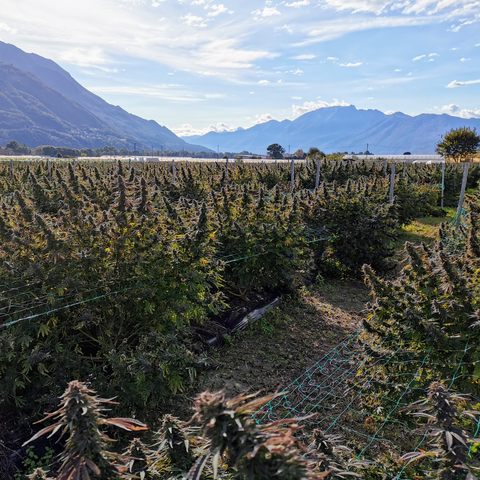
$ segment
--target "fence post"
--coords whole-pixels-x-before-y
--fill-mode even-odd
[[[391,168],[390,187],[390,203],[392,206],[393,202],[394,195],[395,175],[395,163],[392,163]]]
[[[405,177],[406,175],[406,169],[407,163],[406,161],[404,162],[403,175],[401,176]]]
[[[175,161],[176,160],[172,159],[172,174],[173,182],[174,186],[176,182],[175,175]]]
[[[11,173],[13,177],[13,159],[11,159],[10,162]]]
[[[49,158],[47,158],[47,168],[49,177],[51,177],[51,173],[50,166]]]
[[[387,176],[387,159],[385,159],[384,166],[384,175]]]
[[[228,178],[228,171],[229,163],[229,159],[227,156],[226,163],[226,178]]]
[[[292,157],[291,164],[291,189],[293,192],[294,188],[295,176],[295,171],[294,160]]]
[[[278,163],[276,158],[275,161],[275,172],[277,169],[277,163]]]
[[[455,226],[455,230],[456,232],[459,226],[465,194],[467,179],[468,178],[469,164],[467,161],[464,165],[462,183],[460,197],[457,212]]]
[[[445,207],[444,206],[444,199],[445,181],[445,158],[444,161],[442,163],[442,172],[441,191],[441,208]]]
[[[320,176],[321,158],[319,158],[317,159],[317,163],[316,176],[315,189],[318,189],[319,185]]]

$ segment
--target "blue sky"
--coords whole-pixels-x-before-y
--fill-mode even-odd
[[[377,109],[385,112],[400,111],[412,115],[424,113],[447,113],[458,116],[480,118],[480,0],[294,0],[290,1],[170,0],[0,0],[0,40],[51,59],[71,73],[82,85],[111,103],[143,117],[155,120],[180,135],[204,133],[211,130],[246,128],[269,119],[293,119],[308,111],[332,105],[352,104],[361,109]]]

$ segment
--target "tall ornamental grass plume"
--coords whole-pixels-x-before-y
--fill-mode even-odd
[[[401,458],[409,463],[428,457],[439,463],[438,468],[433,467],[424,469],[425,463],[420,468],[425,478],[444,480],[473,480],[477,478],[472,471],[479,472],[480,459],[474,455],[470,456],[469,444],[479,443],[480,439],[473,439],[467,431],[462,428],[465,424],[461,417],[474,420],[468,424],[477,426],[477,415],[480,415],[480,411],[476,410],[459,412],[457,405],[466,402],[466,397],[449,392],[446,386],[440,382],[436,381],[429,386],[427,398],[416,402],[405,409],[413,412],[414,416],[427,419],[427,425],[418,429],[422,433],[429,439],[429,446],[434,447],[430,451],[420,450],[406,454]]]
[[[275,395],[258,398],[254,395],[241,395],[227,400],[223,392],[212,393],[207,391],[198,395],[194,403],[195,414],[191,420],[198,422],[204,436],[210,443],[209,451],[198,459],[187,476],[187,480],[196,480],[200,478],[204,467],[208,460],[212,458],[213,477],[216,478],[219,461],[224,460],[233,474],[233,478],[241,480],[298,480],[310,478],[321,478],[325,475],[314,474],[309,467],[310,461],[301,456],[297,442],[293,435],[299,426],[293,423],[300,419],[283,420],[264,425],[258,425],[252,417],[258,408],[270,401]],[[285,427],[285,423],[291,423],[290,427]]]
[[[122,477],[114,462],[119,456],[106,450],[106,443],[113,440],[100,430],[102,426],[116,426],[129,431],[147,430],[146,426],[137,420],[125,418],[105,418],[101,411],[105,410],[102,405],[117,403],[106,399],[99,398],[80,381],[71,381],[60,399],[59,409],[52,413],[48,413],[42,421],[49,419],[56,420],[53,424],[44,428],[23,445],[29,443],[48,433],[50,437],[59,431],[62,436],[69,432],[69,437],[66,441],[64,450],[61,456],[62,463],[56,480],[89,480],[93,479],[112,480]]]

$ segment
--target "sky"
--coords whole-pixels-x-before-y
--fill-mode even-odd
[[[480,118],[480,0],[295,0],[278,2],[243,0],[0,0],[0,40],[55,61],[85,87],[107,101],[143,118],[154,120],[182,136],[247,127],[270,120],[292,120],[309,111],[335,105],[354,105],[359,109],[377,109],[386,113],[401,111],[410,115],[425,113],[445,113],[466,118]]]

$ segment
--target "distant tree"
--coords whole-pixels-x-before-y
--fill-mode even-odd
[[[300,158],[301,159],[305,158],[306,154],[305,153],[302,149],[298,149],[294,154],[295,159],[296,158]]]
[[[274,158],[279,159],[283,158],[283,154],[284,154],[286,150],[279,144],[275,143],[270,145],[267,148],[267,153],[270,157]]]
[[[443,136],[441,140],[436,146],[436,152],[446,158],[451,158],[455,162],[467,162],[472,160],[480,143],[480,137],[476,132],[476,128],[471,129],[468,127],[460,127],[462,128],[452,129]]]
[[[17,141],[14,140],[7,143],[6,147],[7,149],[11,149],[15,151],[20,145],[19,144]]]
[[[306,155],[309,159],[324,158],[325,156],[325,155],[322,151],[315,147],[311,147],[308,151]]]

